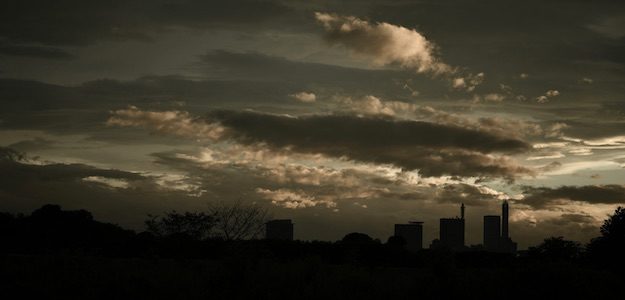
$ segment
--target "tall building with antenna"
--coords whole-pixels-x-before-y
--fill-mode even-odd
[[[501,217],[496,215],[484,216],[483,246],[486,251],[508,253],[515,253],[517,248],[517,243],[513,242],[509,235],[509,205],[507,201],[504,201],[502,205],[502,213]]]

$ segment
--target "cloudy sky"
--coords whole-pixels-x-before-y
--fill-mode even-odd
[[[522,249],[548,236],[559,236],[584,242],[596,235],[603,219],[625,200],[625,2],[601,0],[503,1],[435,0],[413,1],[351,0],[281,1],[119,0],[111,1],[71,0],[7,0],[0,13],[0,209],[25,213],[46,203],[57,203],[69,209],[86,208],[99,219],[140,230],[147,214],[202,209],[211,201],[249,201],[268,207],[274,217],[294,219],[296,239],[335,240],[355,230],[386,241],[395,224],[414,220],[425,221],[425,245],[438,236],[438,218],[458,216],[460,202],[467,205],[467,244],[482,243],[482,215],[498,214],[503,199],[511,202],[510,232]]]

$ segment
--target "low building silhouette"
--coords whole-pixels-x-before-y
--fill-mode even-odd
[[[278,220],[273,220],[269,221],[265,224],[266,226],[266,236],[265,234],[266,239],[275,240],[284,240],[293,241],[293,222],[289,219],[280,219]]]
[[[461,217],[449,218],[440,218],[440,226],[439,239],[438,243],[434,243],[438,246],[445,247],[455,251],[459,251],[465,249],[465,222],[464,215],[465,207],[463,203],[461,206]]]
[[[441,246],[447,247],[453,250],[461,250],[464,246],[464,220],[459,218],[440,218],[440,233],[439,240]]]
[[[394,235],[397,236],[402,237],[406,243],[406,249],[410,251],[417,251],[422,249],[423,239],[423,222],[410,222],[407,224],[394,224]]]

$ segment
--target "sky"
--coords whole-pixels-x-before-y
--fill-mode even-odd
[[[226,1],[172,0],[77,1],[7,0],[0,13],[0,210],[26,213],[47,203],[56,203],[67,209],[88,209],[98,219],[142,231],[147,214],[205,209],[209,203],[243,201],[266,207],[274,218],[290,218],[295,224],[295,238],[306,240],[336,240],[351,232],[362,232],[386,242],[397,222],[424,221],[424,246],[438,236],[438,218],[458,216],[460,203],[466,204],[466,244],[482,243],[482,216],[499,214],[503,200],[510,202],[510,234],[522,250],[553,235],[584,242],[599,235],[598,227],[625,199],[625,2],[600,0],[501,1],[439,0],[410,1],[354,0],[279,1],[233,0]]]

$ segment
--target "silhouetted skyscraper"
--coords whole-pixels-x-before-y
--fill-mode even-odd
[[[513,242],[509,235],[509,229],[508,225],[509,217],[509,205],[507,201],[504,201],[502,205],[502,235],[500,240],[499,251],[507,253],[516,253],[517,247],[517,243]]]
[[[483,243],[485,251],[490,251],[497,252],[499,249],[499,243],[501,235],[500,226],[500,216],[489,215],[491,216],[484,216],[483,239]]]
[[[417,251],[422,249],[423,231],[423,222],[409,222],[409,224],[395,224],[394,231],[394,235],[402,237],[406,242],[406,249],[410,251]]]
[[[484,248],[486,251],[506,253],[516,253],[517,244],[510,239],[509,232],[509,205],[507,201],[504,201],[502,205],[502,212],[501,221],[499,216],[484,216]]]
[[[509,238],[508,219],[508,212],[509,208],[508,203],[507,201],[504,201],[502,205],[502,233],[501,235],[503,239],[505,239]]]
[[[280,220],[271,220],[266,223],[266,239],[281,240],[286,240],[293,241],[293,224],[290,219],[282,219]]]

